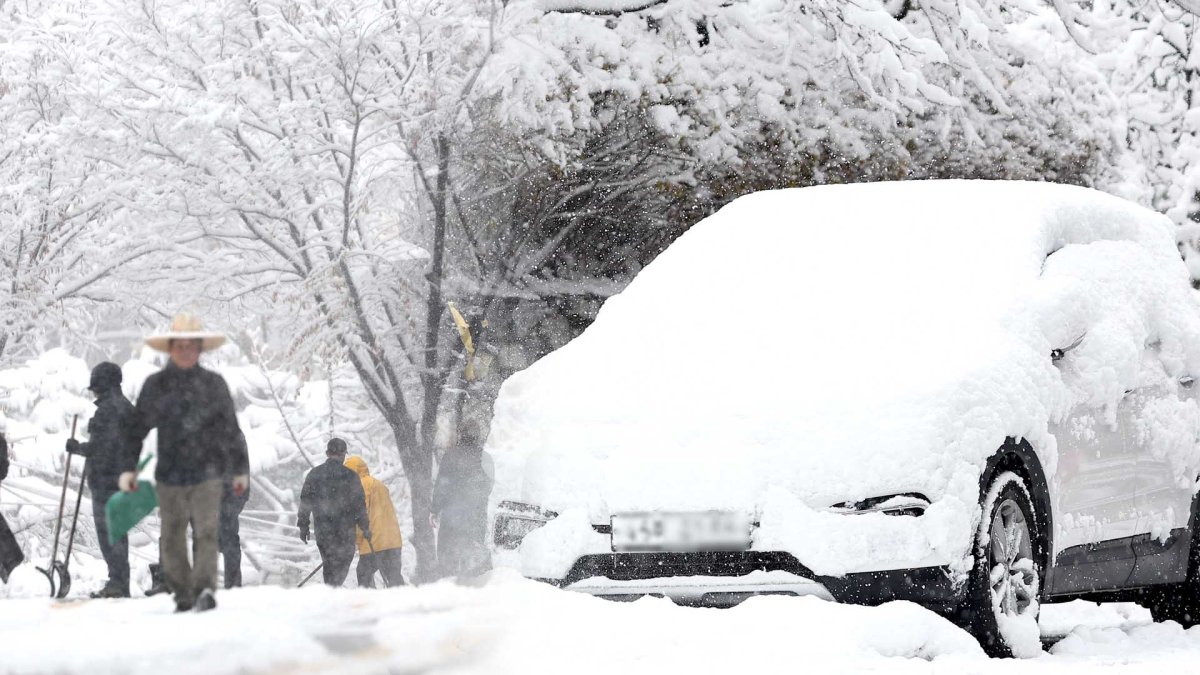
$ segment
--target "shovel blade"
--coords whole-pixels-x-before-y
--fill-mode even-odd
[[[71,577],[65,562],[57,561],[54,564],[54,569],[58,572],[59,580],[58,591],[55,597],[59,599],[66,598],[71,588]]]
[[[49,570],[44,568],[36,567],[37,570],[47,577],[50,585],[50,597],[60,599],[65,598],[69,592],[71,587],[71,579],[69,571],[65,563],[61,561],[54,561],[51,565]],[[55,577],[57,577],[57,583]]]

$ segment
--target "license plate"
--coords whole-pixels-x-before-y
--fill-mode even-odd
[[[746,550],[750,544],[751,519],[744,514],[734,512],[713,511],[689,513],[631,513],[614,515],[611,520],[612,545],[613,551],[675,551]]]

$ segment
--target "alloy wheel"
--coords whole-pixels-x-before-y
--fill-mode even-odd
[[[990,572],[990,584],[993,607],[997,613],[1012,616],[1025,615],[1036,603],[1039,593],[1039,580],[1033,558],[1029,524],[1022,509],[1012,498],[1007,498],[994,508],[989,530],[988,561]]]

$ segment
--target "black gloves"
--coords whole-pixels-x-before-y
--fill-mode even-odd
[[[81,454],[81,445],[79,441],[73,438],[66,439],[65,448],[68,453],[75,454]]]
[[[363,530],[363,535],[365,539],[369,541],[372,539],[372,535],[371,530],[368,528]]]
[[[305,528],[300,530],[300,537],[301,541],[307,544],[309,540],[310,533],[308,529]]]

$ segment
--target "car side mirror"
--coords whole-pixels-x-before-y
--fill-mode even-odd
[[[1066,354],[1080,345],[1086,335],[1081,334],[1065,347],[1057,348],[1051,350],[1051,356],[1052,362],[1056,363],[1062,359]]]

